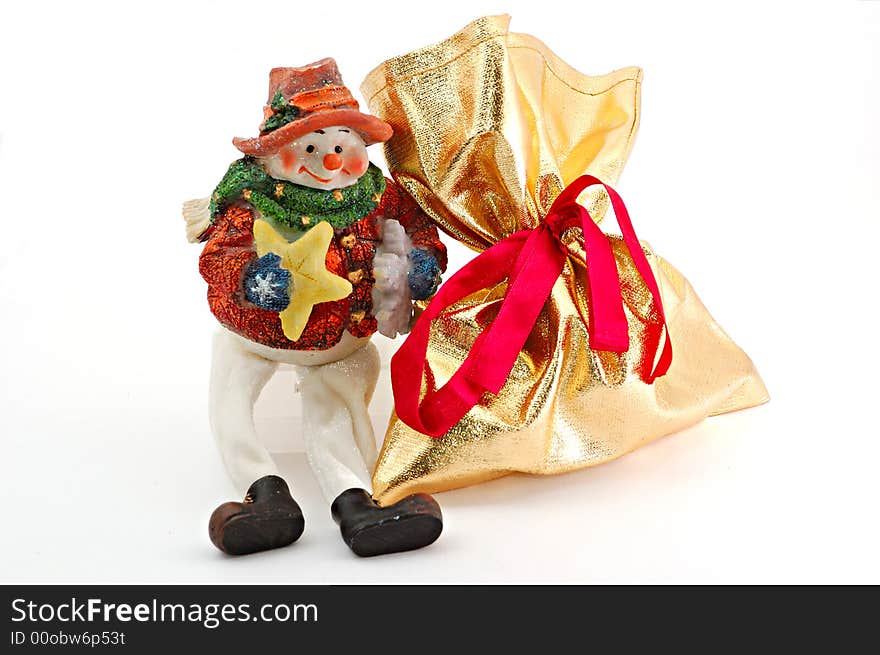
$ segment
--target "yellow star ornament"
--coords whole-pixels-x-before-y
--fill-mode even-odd
[[[266,220],[259,219],[254,222],[253,231],[258,257],[272,252],[281,258],[280,266],[291,273],[291,300],[287,308],[279,313],[284,335],[293,342],[299,339],[306,326],[314,305],[321,303],[343,299],[351,293],[353,288],[349,281],[328,271],[325,266],[325,258],[335,231],[329,223],[322,221],[297,240],[291,243],[277,232]]]

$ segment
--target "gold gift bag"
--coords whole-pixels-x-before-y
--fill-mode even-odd
[[[555,474],[607,462],[657,438],[688,427],[706,417],[767,402],[768,394],[750,359],[713,320],[685,278],[668,263],[641,244],[662,298],[662,310],[674,357],[665,376],[645,380],[656,359],[662,326],[658,321],[658,309],[621,237],[610,237],[628,328],[629,348],[622,353],[591,349],[589,331],[590,297],[583,237],[579,229],[567,229],[562,237],[569,254],[548,298],[499,393],[489,393],[440,439],[420,433],[392,415],[373,479],[374,498],[386,505],[415,492],[432,493],[482,482],[512,473]],[[532,36],[508,33],[509,16],[480,18],[447,40],[386,62],[370,73],[361,88],[373,113],[391,124],[395,135],[386,145],[387,164],[395,177],[445,232],[479,252],[516,232],[540,226],[564,187],[586,172],[610,184],[618,178],[637,130],[641,71],[633,67],[596,77],[586,76],[569,67]],[[457,302],[430,324],[426,374],[420,393],[424,397],[442,387],[464,363],[478,336],[491,325],[507,287],[503,281]],[[609,198],[595,186],[579,197],[596,221],[604,215]]]

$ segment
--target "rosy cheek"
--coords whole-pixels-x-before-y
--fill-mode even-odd
[[[295,167],[296,163],[296,159],[295,155],[293,151],[289,149],[283,149],[280,154],[281,162],[283,166],[286,170],[291,170]]]
[[[362,176],[368,167],[368,158],[363,155],[356,155],[346,159],[343,167],[354,176]]]

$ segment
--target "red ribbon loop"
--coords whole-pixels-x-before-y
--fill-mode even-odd
[[[397,416],[412,428],[433,437],[442,437],[479,401],[485,392],[499,393],[563,269],[568,252],[561,240],[562,232],[569,227],[579,226],[583,229],[589,300],[589,340],[591,349],[622,353],[629,349],[628,326],[623,306],[619,277],[610,241],[577,200],[582,191],[593,184],[600,184],[606,189],[632,259],[653,298],[661,319],[665,322],[659,289],[621,198],[613,189],[595,177],[585,175],[577,179],[558,196],[541,225],[531,230],[520,231],[500,241],[476,257],[443,284],[391,362],[391,375]],[[447,308],[471,294],[498,284],[507,279],[507,290],[493,323],[477,337],[462,365],[442,387],[430,392],[420,401],[431,323]],[[666,329],[663,350],[646,382],[650,383],[667,372],[673,358],[669,335]]]

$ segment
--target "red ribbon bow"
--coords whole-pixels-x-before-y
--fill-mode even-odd
[[[610,241],[577,200],[582,191],[593,184],[601,184],[607,191],[626,245],[640,275],[650,291],[665,328],[665,319],[659,289],[647,259],[636,236],[628,213],[620,196],[596,177],[584,175],[573,182],[557,197],[544,221],[534,229],[519,231],[500,241],[476,257],[443,284],[391,361],[391,376],[397,416],[411,428],[433,437],[443,437],[487,392],[497,394],[505,382],[555,283],[562,271],[568,252],[561,239],[564,229],[579,225],[583,230],[589,292],[589,342],[592,349],[622,353],[629,349],[628,323],[624,312],[619,277]],[[495,286],[506,279],[508,286],[495,320],[476,339],[464,362],[445,385],[428,393],[420,403],[421,382],[424,375],[431,322],[450,306],[477,291]],[[646,382],[650,383],[667,372],[672,360],[672,350],[668,330],[664,329],[665,339],[662,352]]]

